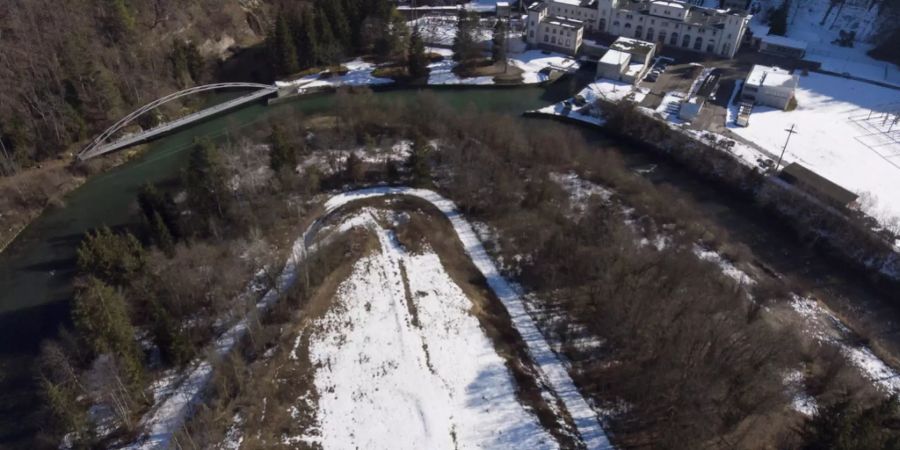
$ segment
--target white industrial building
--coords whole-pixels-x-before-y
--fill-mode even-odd
[[[532,4],[528,11],[528,30],[525,41],[532,45],[550,49],[572,55],[576,54],[580,48],[583,40],[583,35],[585,28],[585,22],[577,19],[552,14],[552,11],[557,10],[554,4],[543,2]]]
[[[652,59],[656,53],[657,47],[654,43],[623,37],[619,37],[610,47],[608,51],[599,59],[597,66],[597,76],[599,77],[632,83],[639,81],[647,71],[652,63]]]
[[[605,32],[620,36],[630,37],[660,44],[713,54],[731,59],[735,55],[747,30],[750,16],[745,10],[724,10],[705,8],[682,2],[651,0],[544,0],[533,5],[529,10],[527,42],[536,45],[542,44],[541,21],[562,18],[584,22],[586,30]]]
[[[754,65],[747,77],[742,88],[741,99],[745,102],[758,105],[763,105],[785,110],[789,104],[799,83],[799,77],[783,69],[768,66]]]

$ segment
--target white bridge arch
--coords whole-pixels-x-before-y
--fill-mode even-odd
[[[190,123],[263,97],[277,91],[277,86],[253,83],[217,83],[206,85],[196,86],[170,94],[145,105],[122,118],[96,137],[83,149],[77,154],[78,160],[85,160],[127,147]],[[113,142],[107,142],[113,135],[144,114],[162,105],[180,98],[204,92],[225,89],[254,89],[255,91],[247,95],[239,97],[203,110],[195,112],[186,116]]]

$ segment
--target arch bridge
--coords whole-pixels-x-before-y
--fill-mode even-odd
[[[77,158],[82,161],[125,148],[153,138],[191,123],[267,96],[278,90],[277,86],[253,83],[218,83],[188,88],[165,96],[145,105],[122,118],[96,137],[83,149],[77,154]],[[205,92],[226,89],[255,89],[251,93],[190,114],[186,116],[131,135],[126,136],[114,141],[109,141],[113,136],[141,116],[162,105],[183,97]]]

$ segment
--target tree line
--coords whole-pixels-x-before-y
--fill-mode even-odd
[[[202,51],[199,43],[227,35],[239,40],[238,45],[251,44],[259,21],[264,21],[275,0],[254,3],[233,1],[201,0],[186,3],[167,0],[11,0],[0,7],[0,159],[0,177],[60,155],[74,144],[84,141],[132,109],[179,88],[205,82],[215,77],[216,70],[210,50]],[[152,125],[155,119],[150,116],[142,126]]]
[[[409,36],[409,30],[403,17],[396,9],[393,3],[387,0],[317,0],[311,3],[285,4],[278,12],[268,36],[267,45],[272,68],[279,77],[294,74],[303,69],[326,65],[335,65],[347,56],[366,54],[374,55],[382,61],[392,60],[402,56],[405,50]]]

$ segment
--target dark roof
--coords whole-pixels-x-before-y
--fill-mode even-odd
[[[850,204],[858,198],[858,195],[834,183],[803,166],[797,163],[792,163],[783,168],[781,174],[782,178],[791,183],[810,189],[820,196],[824,196],[825,199],[843,206]]]

